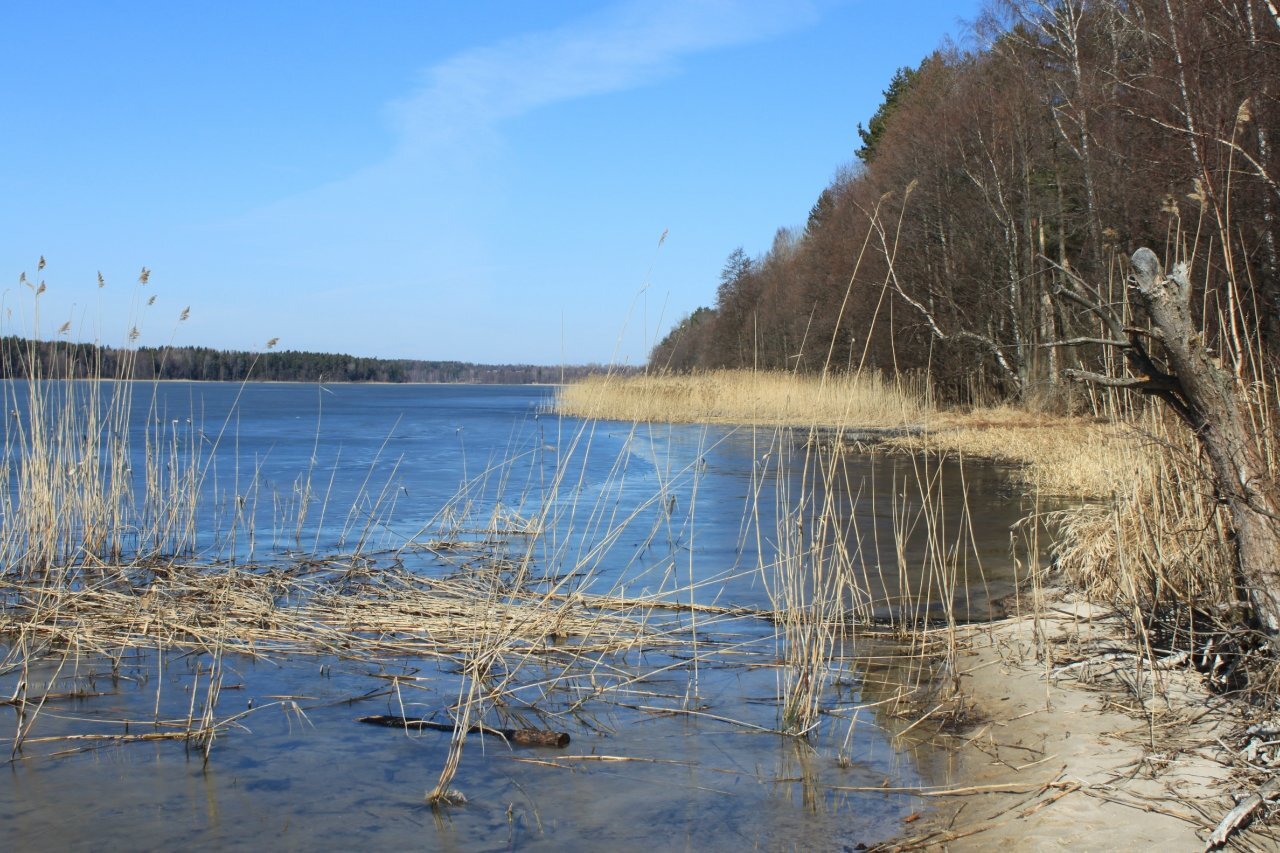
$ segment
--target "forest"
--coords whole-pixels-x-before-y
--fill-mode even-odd
[[[680,372],[721,368],[753,368],[807,372],[866,369],[928,375],[941,399],[1063,400],[1068,396],[1064,373],[1108,373],[1116,356],[1109,335],[1084,303],[1122,306],[1127,300],[1128,257],[1139,247],[1151,248],[1167,265],[1188,262],[1196,318],[1212,351],[1230,335],[1231,351],[1271,362],[1280,346],[1280,283],[1275,228],[1280,199],[1275,137],[1280,130],[1280,5],[1273,0],[1000,0],[974,24],[975,48],[943,48],[892,76],[876,114],[858,128],[857,151],[817,198],[803,227],[779,229],[769,250],[754,258],[739,248],[727,256],[713,304],[683,317],[650,354],[650,370]]]
[[[270,350],[263,352],[225,351],[202,346],[118,348],[61,341],[36,341],[14,336],[0,337],[0,369],[4,377],[27,378],[36,370],[51,378],[108,378],[150,380],[341,382],[515,384],[556,384],[607,371],[603,366],[484,365],[455,361],[435,361],[358,357],[344,354]]]

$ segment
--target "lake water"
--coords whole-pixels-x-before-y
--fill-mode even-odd
[[[591,683],[625,685],[565,709],[562,698],[529,703],[542,725],[569,731],[574,741],[565,750],[513,748],[485,737],[469,740],[453,783],[467,803],[434,809],[424,804],[445,760],[449,736],[357,725],[359,715],[414,713],[437,717],[458,698],[458,668],[440,660],[352,661],[339,655],[291,654],[227,658],[218,716],[262,707],[217,739],[207,764],[177,741],[102,745],[60,740],[27,743],[0,782],[0,844],[9,849],[338,848],[511,849],[848,849],[892,835],[921,803],[907,796],[848,789],[946,783],[946,756],[915,739],[894,737],[912,722],[889,714],[893,669],[860,660],[884,649],[879,640],[843,637],[824,697],[824,713],[807,739],[778,735],[781,640],[770,619],[701,611],[672,614],[667,628],[694,638],[692,655],[670,648],[624,655],[590,673]],[[839,561],[859,578],[847,604],[862,616],[985,617],[988,600],[1013,588],[1010,528],[1026,511],[997,468],[870,453],[823,465],[818,490],[805,489],[816,473],[802,437],[744,428],[590,423],[548,414],[551,389],[531,387],[165,383],[135,398],[134,430],[150,427],[196,449],[203,474],[197,558],[208,561],[285,564],[303,555],[356,554],[371,564],[446,578],[477,570],[478,562],[518,552],[531,560],[540,582],[587,595],[648,596],[704,605],[770,610],[777,606],[779,550],[803,548],[799,572],[813,573],[809,558]],[[41,711],[32,738],[117,731],[124,720],[183,717],[196,699],[208,656],[130,652],[113,663],[86,655],[39,674],[58,691],[81,690],[99,696],[52,701]],[[956,578],[939,593],[938,572],[919,568],[942,558]],[[413,682],[412,698],[387,695],[389,674]],[[945,550],[931,547],[924,520],[931,515]],[[935,516],[921,488],[948,498]],[[791,510],[805,494],[828,511]],[[514,531],[524,521],[540,524],[536,538]],[[0,690],[12,694],[16,673],[0,675]]]

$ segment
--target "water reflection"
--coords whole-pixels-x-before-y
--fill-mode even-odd
[[[588,423],[542,415],[546,391],[528,388],[227,386],[168,383],[157,388],[159,412],[190,411],[206,465],[198,554],[242,563],[288,559],[300,550],[362,553],[372,567],[403,568],[429,577],[482,578],[555,596],[608,596],[680,603],[685,609],[647,613],[644,637],[626,651],[564,663],[577,641],[563,637],[543,659],[522,664],[518,687],[489,709],[494,719],[570,730],[569,750],[517,749],[485,736],[469,739],[455,782],[468,803],[436,810],[423,803],[445,760],[449,735],[358,726],[361,714],[441,716],[464,684],[457,657],[364,660],[276,651],[258,659],[229,655],[216,715],[249,714],[219,734],[207,763],[182,741],[76,741],[68,735],[163,732],[156,720],[180,721],[199,711],[209,675],[209,655],[184,651],[72,657],[30,674],[56,694],[99,694],[49,700],[0,789],[0,835],[10,847],[225,847],[229,846],[499,848],[837,848],[890,835],[915,806],[907,796],[840,790],[930,784],[944,769],[940,756],[894,736],[911,724],[898,698],[921,675],[853,627],[852,618],[896,615],[938,576],[928,565],[939,553],[955,572],[948,592],[980,614],[987,598],[1014,582],[1007,529],[1022,513],[994,468],[876,454],[826,458],[798,436],[772,430]],[[797,529],[802,572],[837,563],[857,584],[847,585],[820,690],[821,714],[807,739],[777,735],[787,649],[775,621],[755,613],[778,608],[780,551]],[[0,675],[0,692],[13,694],[17,670]],[[933,509],[927,494],[948,498]]]

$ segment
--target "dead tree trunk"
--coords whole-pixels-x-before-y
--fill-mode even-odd
[[[1240,580],[1259,623],[1270,634],[1280,633],[1280,503],[1277,499],[1275,482],[1266,468],[1251,422],[1243,408],[1236,377],[1211,359],[1202,336],[1193,323],[1190,310],[1191,287],[1184,264],[1165,277],[1157,256],[1145,247],[1134,254],[1135,289],[1150,318],[1186,408],[1185,417],[1210,462],[1219,496],[1229,507],[1236,535]]]
[[[1090,309],[1111,331],[1111,339],[1092,341],[1122,348],[1135,377],[1119,378],[1079,371],[1067,371],[1068,378],[1113,387],[1126,387],[1162,398],[1191,427],[1210,465],[1218,496],[1229,509],[1236,537],[1237,585],[1250,606],[1257,626],[1269,635],[1280,635],[1280,502],[1275,481],[1267,469],[1253,426],[1243,405],[1236,377],[1212,359],[1192,318],[1190,306],[1191,289],[1186,266],[1180,264],[1166,276],[1155,253],[1142,247],[1131,257],[1134,275],[1131,281],[1137,303],[1144,308],[1151,322],[1150,332],[1126,326],[1077,278],[1061,295]],[[1157,363],[1145,344],[1148,337],[1160,344],[1162,366]]]

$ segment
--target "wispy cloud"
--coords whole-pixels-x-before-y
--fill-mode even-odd
[[[771,0],[663,0],[659,2],[630,2],[555,29],[519,36],[453,56],[424,71],[422,87],[390,104],[389,111],[400,137],[400,154],[460,141],[503,121],[554,103],[637,87],[674,72],[681,58],[707,50],[760,40],[812,22],[816,10],[807,2],[776,3]]]
[[[512,263],[504,254],[504,224],[491,201],[505,193],[500,163],[504,122],[554,104],[640,87],[679,72],[682,62],[706,51],[763,40],[811,23],[816,13],[807,2],[777,3],[772,0],[629,0],[568,24],[463,51],[422,70],[421,85],[386,106],[396,136],[385,157],[357,171],[244,214],[209,236],[204,275],[218,278],[221,287],[246,287],[269,316],[287,312],[288,288],[275,289],[271,282],[308,282],[306,333],[314,339],[289,343],[325,349],[324,341],[344,341],[341,346],[367,352],[422,348],[421,332],[388,329],[393,320],[420,325],[423,316],[484,317],[489,325],[528,328],[530,324],[557,325],[562,299],[548,292],[535,306],[548,315],[535,320],[514,306],[513,284],[492,272]],[[475,350],[475,331],[460,324],[436,325],[430,351],[466,355]],[[539,262],[562,278],[570,275],[571,259],[559,256]],[[528,294],[531,281],[521,280],[521,293]]]

